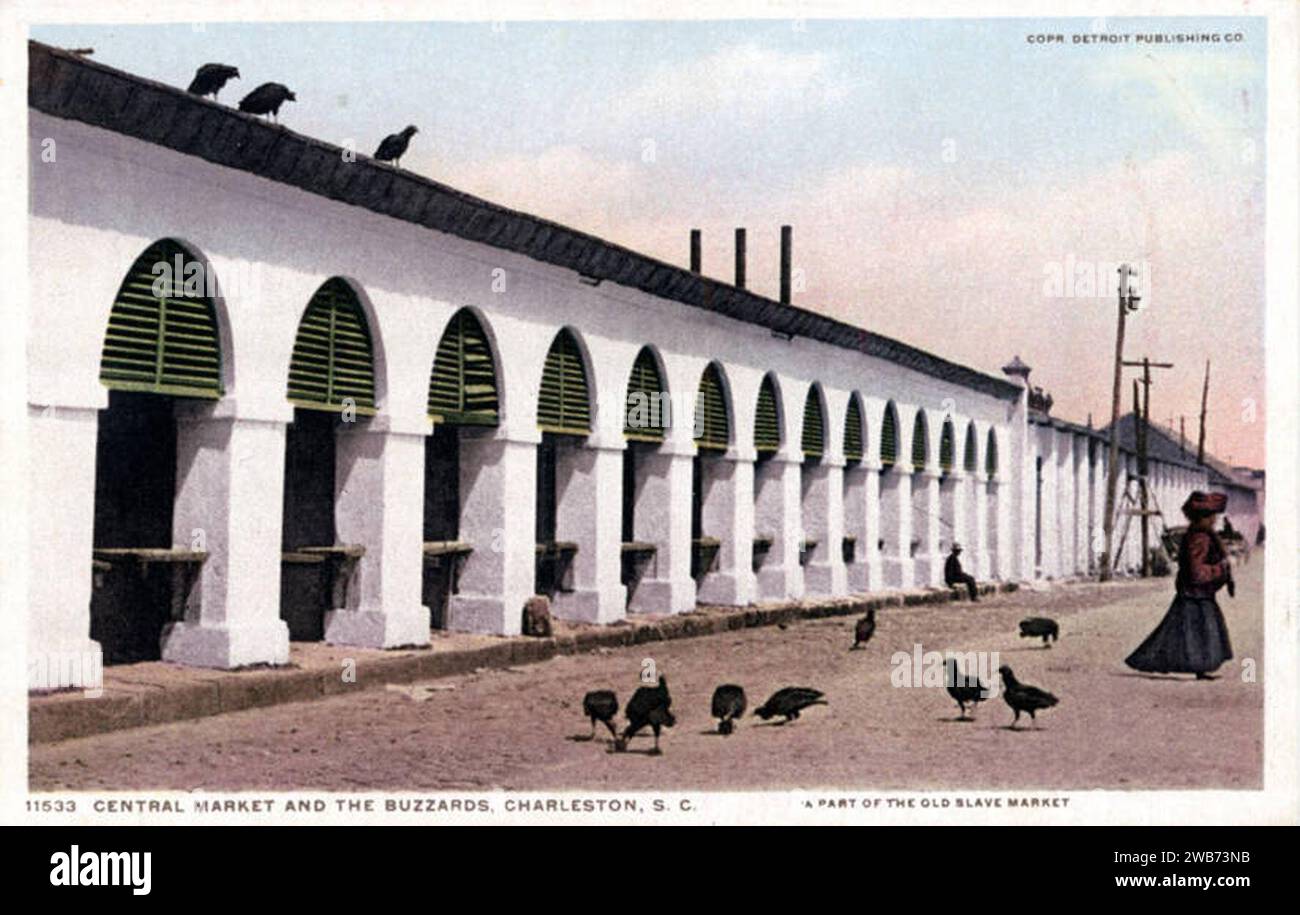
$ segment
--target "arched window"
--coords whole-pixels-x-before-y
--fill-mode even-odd
[[[669,398],[659,370],[658,363],[650,347],[643,347],[633,365],[627,387],[624,434],[630,439],[657,442],[663,441],[668,421]]]
[[[969,422],[967,427],[967,431],[964,450],[963,468],[967,471],[972,473],[978,471],[977,440],[975,426],[973,422]]]
[[[822,457],[825,446],[825,418],[818,386],[812,385],[809,390],[805,400],[801,441],[801,447],[805,460],[816,460]]]
[[[941,432],[939,456],[941,472],[947,473],[953,470],[955,458],[955,436],[954,427],[951,419],[945,419]]]
[[[775,384],[771,375],[764,377],[759,391],[755,416],[754,447],[760,455],[776,453],[780,447],[781,434]]]
[[[928,463],[928,441],[927,437],[928,431],[924,411],[918,411],[915,418],[912,441],[912,462],[915,469],[920,470],[925,468]]]
[[[891,468],[896,463],[898,456],[898,420],[896,408],[890,401],[886,406],[882,422],[880,442],[880,459],[883,469]]]
[[[703,373],[697,393],[695,423],[695,442],[700,449],[725,451],[729,444],[729,417],[722,377],[716,364],[710,364]]]
[[[540,387],[537,412],[539,428],[546,432],[586,436],[591,431],[591,408],[586,370],[577,341],[569,330],[563,329],[556,335],[546,356]]]
[[[987,473],[990,478],[996,476],[998,469],[997,439],[994,430],[990,428],[987,439],[985,468]]]
[[[167,239],[154,243],[133,263],[117,294],[110,313],[101,356],[100,381],[111,389],[213,399],[222,396],[221,353],[218,322],[211,294],[216,288],[206,265],[173,240]]]
[[[856,464],[861,462],[864,456],[863,426],[861,409],[858,397],[854,395],[850,397],[846,413],[844,437],[844,455],[847,462],[851,464]]]
[[[299,324],[289,370],[288,399],[302,408],[338,412],[350,405],[360,413],[374,413],[375,387],[372,343],[367,321],[356,295],[349,284],[340,278],[332,278],[322,285],[312,298]]]
[[[496,426],[499,421],[499,404],[495,366],[489,341],[482,325],[469,309],[461,309],[451,319],[439,343],[429,382],[427,413],[434,421],[451,425],[469,425]]]

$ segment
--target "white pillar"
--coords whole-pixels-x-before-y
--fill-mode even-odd
[[[977,470],[969,473],[967,482],[970,501],[970,519],[969,524],[972,554],[977,578],[984,579],[994,578],[996,574],[990,555],[990,528],[988,489],[982,471]]]
[[[852,560],[845,564],[845,586],[849,593],[865,593],[868,589],[868,568],[867,557],[875,552],[875,541],[868,539],[866,492],[868,470],[860,463],[845,467],[843,471],[843,536],[856,538]]]
[[[966,557],[966,571],[979,577],[978,564],[975,558],[974,544],[970,536],[967,472],[960,469],[953,469],[940,478],[939,549],[940,570],[952,543],[961,543]]]
[[[844,466],[833,458],[825,457],[817,464],[805,463],[803,467],[802,492],[802,525],[806,538],[817,541],[804,570],[804,593],[824,596],[842,596],[848,593],[847,573],[843,559],[842,540],[844,535],[843,476]]]
[[[635,497],[634,534],[636,540],[655,544],[656,552],[631,599],[630,608],[636,612],[681,613],[695,609],[696,585],[691,576],[691,503],[693,446],[665,442],[657,450],[638,456],[638,490]]]
[[[460,539],[474,547],[460,570],[458,593],[451,596],[447,616],[447,629],[504,635],[520,634],[524,604],[533,593],[536,563],[535,533],[537,438],[506,438],[501,432],[463,428],[460,433]]]
[[[185,620],[165,626],[162,637],[163,660],[205,667],[230,668],[256,664],[284,665],[289,662],[289,632],[280,615],[281,539],[286,425],[292,421],[292,410],[286,403],[277,415],[239,415],[235,401],[222,401],[211,405],[177,402],[177,474],[173,524],[173,545],[206,550],[194,605],[187,608]]]
[[[865,492],[865,541],[861,555],[865,557],[866,567],[866,579],[865,590],[872,591],[881,589],[885,586],[883,578],[882,557],[882,549],[879,542],[882,538],[881,510],[880,467],[878,459],[871,458],[866,461]]]
[[[800,563],[800,552],[803,533],[800,508],[801,488],[801,461],[784,454],[777,454],[756,466],[755,506],[754,527],[756,536],[771,538],[772,542],[757,576],[759,598],[766,600],[781,600],[800,597],[803,592],[803,578]]]
[[[28,563],[27,657],[29,689],[57,686],[96,687],[103,660],[100,645],[89,638],[94,517],[97,411],[95,407],[28,406],[30,461],[27,479],[30,528]],[[55,670],[66,673],[65,682],[48,678]]]
[[[942,584],[942,569],[944,558],[940,550],[940,473],[936,470],[929,469],[914,471],[912,477],[913,505],[913,521],[919,542],[915,559],[915,584],[919,586],[938,586]]]
[[[621,531],[622,453],[626,445],[620,439],[611,444],[573,438],[561,441],[557,456],[557,541],[573,541],[579,546],[572,565],[573,591],[559,591],[552,606],[555,614],[561,618],[596,623],[610,623],[626,617],[626,589],[621,580]]]
[[[325,613],[325,642],[379,649],[429,644],[429,610],[422,603],[424,448],[428,430],[425,421],[404,428],[385,416],[343,425],[336,433],[335,520],[337,543],[363,545],[366,553],[359,559],[347,597],[347,605]]]
[[[702,456],[701,485],[704,489],[702,515],[702,535],[720,540],[716,571],[706,573],[697,585],[698,600],[702,603],[736,606],[748,605],[755,597],[756,585],[752,565],[752,553],[754,533],[754,465],[752,453],[744,454],[734,451],[724,456]]]
[[[881,536],[885,544],[882,557],[883,577],[887,587],[906,589],[912,587],[915,575],[915,564],[911,555],[912,525],[912,473],[910,468],[897,463],[892,467],[880,473],[879,480],[880,490]]]

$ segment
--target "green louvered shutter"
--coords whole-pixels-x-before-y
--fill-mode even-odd
[[[453,316],[439,343],[429,383],[427,413],[435,421],[453,425],[497,426],[499,420],[499,406],[494,361],[486,335],[480,323],[470,311],[463,309]]]
[[[854,464],[860,463],[864,455],[864,448],[861,410],[856,397],[850,397],[846,415],[844,438],[844,455],[847,462]]]
[[[891,403],[886,408],[882,422],[880,452],[880,458],[883,469],[891,467],[896,463],[898,455],[898,432],[896,411]]]
[[[801,442],[801,446],[805,459],[819,458],[823,455],[825,442],[825,425],[823,411],[817,390],[814,386],[809,391],[805,401]]]
[[[299,325],[294,345],[289,374],[288,399],[299,407],[326,411],[341,411],[351,403],[359,413],[374,414],[375,392],[372,344],[368,325],[360,304],[350,286],[341,279],[335,278],[324,283],[313,297]]]
[[[658,442],[664,439],[665,422],[668,400],[655,358],[648,348],[643,348],[635,361],[629,378],[625,408],[625,437],[637,440]]]
[[[707,367],[702,376],[697,395],[695,425],[695,442],[700,449],[725,451],[728,447],[729,439],[729,421],[722,383],[717,367],[711,364]]]
[[[975,428],[973,423],[968,423],[967,430],[963,466],[966,471],[971,472],[976,472],[978,468],[977,459],[977,442]]]
[[[204,264],[191,256],[177,243],[166,239],[149,247],[133,264],[116,297],[111,310],[101,356],[100,380],[108,388],[201,398],[216,399],[222,395],[220,342],[215,307],[206,293],[209,279]],[[199,288],[185,293],[186,276],[197,267],[198,271],[190,281]]]
[[[986,471],[989,477],[996,476],[998,469],[998,465],[997,442],[994,431],[990,428],[988,436],[986,448]]]
[[[759,454],[769,454],[777,452],[780,447],[780,428],[775,389],[772,379],[768,376],[764,378],[759,391],[755,417],[754,447]]]
[[[539,427],[544,431],[560,434],[587,436],[591,428],[591,411],[585,367],[576,341],[570,332],[562,330],[556,336],[547,354],[540,386],[537,414]]]
[[[915,417],[912,441],[912,462],[915,469],[924,469],[927,463],[928,455],[927,429],[924,414],[919,411]]]
[[[946,420],[942,428],[940,446],[940,467],[943,472],[949,472],[953,469],[955,457],[954,427],[950,420]]]

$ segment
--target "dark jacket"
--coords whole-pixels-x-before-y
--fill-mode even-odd
[[[1180,596],[1202,599],[1213,599],[1217,591],[1227,584],[1231,576],[1231,567],[1219,537],[1212,532],[1200,530],[1189,530],[1183,537],[1179,549],[1178,570],[1175,589]]]
[[[950,584],[961,581],[966,577],[957,554],[950,554],[947,558],[945,563],[944,572],[945,583]]]

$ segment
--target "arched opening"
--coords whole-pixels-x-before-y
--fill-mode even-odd
[[[803,536],[799,545],[801,564],[807,566],[813,563],[824,565],[830,561],[830,550],[840,550],[842,545],[830,543],[828,534],[827,501],[828,470],[823,461],[826,444],[826,411],[820,386],[815,383],[810,386],[804,402],[801,442],[802,463],[800,467],[800,524]]]
[[[471,562],[475,545],[484,548],[489,544],[474,544],[463,536],[462,523],[465,502],[461,490],[473,487],[480,470],[465,458],[462,443],[500,425],[500,404],[495,356],[484,325],[470,308],[462,308],[453,315],[440,338],[430,374],[426,412],[434,427],[425,442],[423,535],[424,549],[422,604],[430,608],[431,627],[445,629],[451,596],[457,592],[462,563]]]
[[[586,362],[575,334],[566,327],[557,333],[546,355],[539,387],[537,424],[543,435],[537,451],[536,545],[535,592],[555,600],[559,594],[574,592],[572,568],[580,544],[575,540],[565,539],[566,533],[578,529],[575,513],[582,511],[579,501],[580,480],[584,474],[578,459],[592,428],[592,404]]]
[[[998,454],[997,437],[994,429],[990,427],[987,433],[984,460],[986,496],[985,504],[986,516],[985,522],[986,538],[986,550],[989,556],[990,571],[997,577],[1003,577],[1003,562],[1002,551],[1004,547],[1003,532],[1000,522],[998,475]]]
[[[659,362],[652,348],[646,345],[640,350],[629,373],[624,408],[624,435],[626,446],[623,453],[621,538],[622,544],[621,582],[627,590],[627,606],[635,605],[642,578],[657,571],[653,567],[661,543],[666,546],[670,533],[665,523],[664,501],[669,497],[668,483],[669,463],[658,456],[670,423],[670,397]]]
[[[773,529],[775,522],[768,520],[775,515],[779,517],[781,502],[781,469],[772,460],[780,451],[783,440],[780,393],[774,375],[770,373],[763,378],[760,386],[755,409],[754,444],[756,455],[754,474],[755,535],[752,550],[752,568],[755,573],[759,573],[770,557],[780,531]]]
[[[959,539],[968,546],[970,559],[968,571],[978,578],[987,578],[990,574],[987,555],[987,538],[984,526],[986,498],[979,480],[978,438],[974,421],[967,421],[964,439],[962,465],[965,479],[961,483],[966,504]]]
[[[696,449],[692,470],[692,506],[691,529],[692,543],[691,574],[698,586],[703,586],[710,575],[720,570],[720,551],[722,543],[718,535],[727,524],[725,500],[722,496],[724,476],[723,457],[730,446],[731,422],[728,393],[721,367],[716,363],[710,363],[703,372],[697,389],[693,430]]]
[[[846,582],[850,592],[863,592],[868,588],[866,558],[867,550],[876,548],[871,539],[872,532],[867,529],[867,471],[864,465],[867,444],[860,396],[855,392],[850,395],[846,411],[843,441],[845,464],[843,475],[843,534],[841,544],[842,557],[846,567]]]
[[[913,422],[910,461],[913,473],[912,490],[912,535],[909,545],[909,557],[914,559],[923,554],[928,560],[928,546],[930,542],[930,528],[935,523],[930,502],[928,481],[921,475],[927,471],[929,463],[928,421],[924,410],[917,409]],[[921,573],[921,581],[926,583],[927,577]]]
[[[199,595],[194,586],[208,551],[202,529],[188,529],[177,516],[177,501],[183,487],[202,488],[204,483],[178,464],[178,453],[192,451],[185,429],[178,428],[177,412],[223,396],[222,356],[216,282],[209,265],[173,239],[164,239],[149,246],[131,265],[111,307],[101,355],[100,380],[109,391],[108,406],[98,417],[95,472],[94,554],[95,584],[92,592],[90,637],[100,643],[106,665],[160,659],[166,627],[194,614]]]
[[[956,473],[955,425],[951,417],[945,417],[941,430],[939,449],[940,497],[938,522],[941,552],[947,552],[953,544],[960,544],[963,537],[960,528],[964,505]],[[970,571],[971,555],[966,553],[965,559],[967,564],[966,571]],[[963,548],[968,548],[970,544],[964,544]]]
[[[354,288],[345,280],[336,276],[323,283],[309,301],[297,328],[288,375],[287,398],[294,407],[294,419],[286,431],[282,534],[281,616],[288,626],[291,641],[318,641],[324,638],[325,614],[348,606],[350,583],[365,545],[338,542],[336,518],[338,480],[346,480],[353,463],[363,456],[354,448],[340,448],[339,438],[375,413],[374,349],[368,321]]]
[[[897,588],[904,584],[906,560],[910,559],[909,543],[911,530],[910,481],[905,467],[899,467],[900,451],[900,423],[897,408],[893,400],[885,404],[879,438],[880,480],[880,529],[877,535],[876,547],[885,565],[886,583]]]

